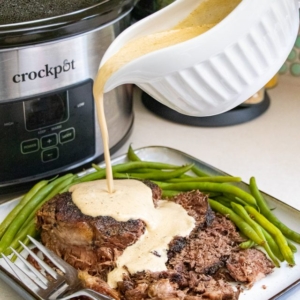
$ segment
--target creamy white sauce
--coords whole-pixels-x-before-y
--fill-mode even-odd
[[[189,235],[195,225],[195,221],[193,217],[189,216],[184,208],[180,205],[170,201],[160,201],[155,209],[153,202],[151,189],[141,182],[134,180],[115,180],[115,193],[108,193],[106,190],[106,184],[105,180],[98,180],[98,181],[79,184],[71,187],[73,201],[77,206],[81,208],[82,213],[96,217],[100,211],[102,216],[110,216],[119,221],[125,222],[131,219],[142,219],[146,224],[146,230],[136,243],[126,248],[123,253],[117,260],[117,266],[113,271],[108,274],[108,283],[111,287],[115,287],[117,282],[122,280],[123,273],[129,272],[134,273],[145,270],[156,272],[166,270],[167,253],[168,245],[172,240],[174,236],[179,236],[184,237]],[[126,266],[126,270],[122,267]]]
[[[214,26],[227,16],[242,0],[204,0],[194,12],[176,26],[167,31],[151,34],[130,42],[104,64],[100,69],[95,80],[93,92],[97,110],[98,119],[102,135],[104,154],[106,166],[106,180],[96,181],[73,186],[71,189],[73,201],[84,214],[95,217],[100,215],[105,216],[110,216],[119,221],[127,221],[131,219],[142,219],[146,224],[146,231],[136,243],[127,248],[117,261],[117,268],[108,275],[109,286],[115,287],[117,281],[122,280],[122,274],[126,271],[125,267],[132,273],[145,270],[154,271],[161,271],[166,270],[167,248],[170,241],[176,236],[188,236],[194,227],[194,219],[188,215],[182,207],[172,202],[160,201],[158,207],[154,208],[151,190],[141,182],[133,180],[113,180],[109,149],[109,139],[104,110],[103,94],[105,83],[111,75],[127,63],[145,54],[189,40],[205,32]]]
[[[109,143],[107,126],[104,113],[103,94],[104,87],[106,82],[111,75],[127,63],[139,57],[149,53],[155,51],[189,40],[202,34],[217,24],[227,16],[242,0],[204,0],[199,5],[190,15],[176,26],[169,30],[144,36],[130,42],[123,47],[104,64],[100,69],[95,80],[93,93],[97,108],[97,112],[100,129],[102,134],[104,154],[107,172],[106,180],[108,193],[112,193],[114,190],[113,176],[111,166],[109,148]]]
[[[127,269],[132,274],[141,271],[148,270],[153,272],[157,272],[167,270],[166,266],[168,245],[176,235],[183,237],[188,236],[195,225],[195,221],[193,217],[188,216],[187,212],[182,207],[182,206],[170,201],[159,201],[157,208],[153,210],[153,222],[156,226],[147,229],[143,236],[134,244],[126,248],[121,256],[117,259],[117,268],[108,274],[108,284],[112,287],[116,287],[117,281],[122,281],[122,277],[124,273],[127,273]]]
[[[112,193],[108,193],[106,189],[106,180],[98,180],[91,182],[87,182],[72,186],[70,189],[73,201],[83,214],[95,217],[100,215],[105,216],[109,216],[118,221],[127,221],[130,219],[142,219],[150,227],[153,218],[152,213],[154,208],[151,189],[141,182],[136,180],[114,180],[115,186],[115,191]]]

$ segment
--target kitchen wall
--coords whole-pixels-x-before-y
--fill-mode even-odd
[[[279,71],[279,74],[282,75],[287,75],[295,77],[300,77],[300,27],[299,30],[297,38],[295,44],[286,61],[283,65]]]

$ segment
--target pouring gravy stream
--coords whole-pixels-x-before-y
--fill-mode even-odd
[[[104,87],[106,82],[111,75],[127,63],[141,56],[191,39],[207,31],[227,16],[242,0],[204,0],[189,16],[177,25],[169,30],[148,35],[129,42],[107,61],[100,69],[95,80],[93,93],[96,105],[98,119],[102,136],[106,170],[106,179],[77,185],[71,187],[73,201],[84,214],[96,217],[100,215],[110,216],[119,221],[123,222],[132,219],[142,219],[146,225],[146,230],[142,237],[134,244],[126,248],[122,255],[117,260],[117,267],[108,276],[108,284],[115,288],[117,281],[122,280],[122,274],[126,272],[123,266],[131,273],[145,270],[156,271],[166,270],[167,253],[168,245],[175,236],[188,236],[194,227],[195,222],[180,205],[167,201],[159,201],[158,207],[154,208],[151,189],[137,180],[113,180],[109,148],[109,139],[104,110]]]

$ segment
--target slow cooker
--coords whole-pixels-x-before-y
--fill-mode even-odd
[[[103,159],[103,152],[101,138],[96,118],[92,92],[93,80],[97,72],[100,61],[105,51],[117,35],[130,25],[130,13],[134,5],[135,0],[75,1],[9,1],[1,8],[0,19],[0,150],[0,194],[44,178],[49,178],[65,172],[77,170]],[[110,136],[110,151],[114,151],[123,144],[130,133],[133,123],[132,100],[132,87],[124,84],[105,95],[105,110]],[[5,19],[5,10],[9,12],[9,16]]]

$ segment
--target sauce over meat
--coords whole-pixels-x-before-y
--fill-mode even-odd
[[[83,213],[92,216],[111,216],[117,220],[142,219],[146,224],[146,231],[140,240],[133,245],[128,247],[117,261],[117,268],[109,274],[109,284],[114,287],[117,281],[122,279],[122,273],[126,272],[123,265],[132,273],[145,270],[156,271],[161,271],[166,269],[165,263],[167,259],[166,252],[167,246],[174,236],[187,236],[194,227],[194,219],[187,215],[186,211],[179,205],[171,202],[160,201],[158,207],[154,208],[150,189],[140,182],[133,180],[114,181],[112,172],[109,149],[109,139],[104,110],[103,96],[105,83],[111,75],[127,63],[141,56],[157,50],[189,40],[207,31],[223,19],[239,4],[242,0],[204,0],[188,17],[173,28],[167,31],[151,34],[134,40],[126,45],[106,62],[100,69],[96,78],[93,92],[97,110],[98,119],[102,135],[104,154],[106,166],[106,180],[82,184],[72,188],[72,198],[74,202]]]
[[[154,207],[151,189],[141,182],[134,180],[115,180],[116,191],[113,194],[107,193],[105,183],[103,180],[93,182],[89,182],[73,186],[70,190],[72,192],[73,202],[77,205],[84,203],[82,213],[93,216],[98,216],[101,210],[101,215],[110,216],[119,221],[127,221],[131,219],[142,219],[146,224],[146,231],[136,243],[126,248],[123,253],[117,260],[117,266],[113,271],[108,274],[108,282],[111,287],[116,287],[116,283],[122,280],[123,274],[127,272],[123,267],[124,265],[131,274],[141,271],[146,270],[155,272],[167,270],[166,266],[168,245],[175,236],[179,236],[184,237],[189,235],[195,225],[195,219],[187,214],[186,210],[180,205],[170,201],[158,201],[157,207]]]

